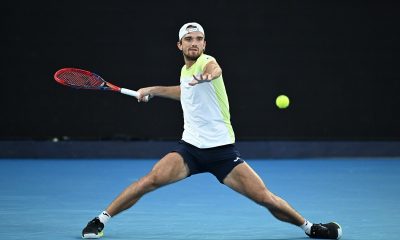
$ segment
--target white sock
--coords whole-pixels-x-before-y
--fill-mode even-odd
[[[106,224],[111,217],[106,211],[103,211],[98,217],[101,223],[102,222],[104,224]]]
[[[311,228],[311,226],[314,224],[305,219],[305,223],[299,227],[301,228],[308,234],[310,234]]]

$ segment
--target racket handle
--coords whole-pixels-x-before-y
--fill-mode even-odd
[[[120,91],[123,95],[124,94],[138,98],[139,94],[137,91],[129,90],[131,89],[121,88]],[[149,100],[149,96],[146,96],[145,99],[146,102],[150,101]]]

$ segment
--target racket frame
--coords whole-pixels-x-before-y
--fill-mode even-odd
[[[92,72],[85,70],[77,68],[63,68],[59,70],[54,74],[54,79],[60,84],[70,87],[78,89],[99,90],[120,92],[120,93],[138,98],[140,94],[136,91],[125,88],[122,88],[110,83],[106,81],[100,76]],[[65,72],[76,72],[84,74],[84,75],[93,76],[95,77],[102,82],[101,86],[91,87],[69,84],[60,78],[59,77],[60,73],[61,74]],[[146,95],[145,99],[146,103],[151,97]]]

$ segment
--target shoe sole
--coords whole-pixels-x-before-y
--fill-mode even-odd
[[[104,235],[103,231],[97,234],[92,233],[86,234],[85,234],[81,237],[84,239],[98,239],[100,238]]]

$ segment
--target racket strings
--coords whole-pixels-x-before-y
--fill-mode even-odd
[[[66,83],[66,84],[77,87],[88,88],[98,88],[104,86],[105,82],[100,78],[93,74],[89,75],[84,73],[78,72],[69,71],[61,73],[57,77]]]

